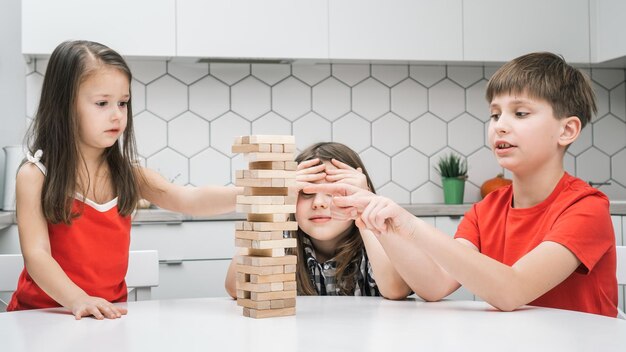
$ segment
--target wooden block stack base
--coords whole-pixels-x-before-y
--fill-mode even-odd
[[[290,214],[295,213],[297,195],[290,192],[290,187],[294,187],[297,164],[294,160],[295,140],[293,136],[252,135],[237,137],[231,151],[235,153],[243,153],[249,164],[249,170],[236,170],[235,186],[244,187],[244,194],[237,197],[236,211],[247,214],[247,221],[236,222],[235,237],[235,245],[240,248],[241,255],[237,257],[237,304],[243,307],[243,315],[252,318],[264,318],[295,315],[297,290],[296,279],[297,256],[285,254],[285,249],[297,247],[297,242],[295,238],[284,237],[284,232],[297,230],[297,222],[290,220]]]

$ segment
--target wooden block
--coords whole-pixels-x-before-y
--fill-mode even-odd
[[[243,136],[237,136],[234,141],[233,144],[243,144]]]
[[[238,247],[251,249],[258,250],[275,249],[294,248],[297,246],[297,238],[290,238],[274,240],[253,240],[237,238],[235,240],[235,246]]]
[[[250,291],[246,291],[238,289],[237,290],[237,299],[250,299],[251,297],[251,293]]]
[[[260,161],[294,161],[294,153],[282,153],[260,152],[253,152],[244,154],[244,158],[249,162]]]
[[[272,145],[270,144],[234,144],[231,148],[232,153],[240,153],[261,152],[272,152]]]
[[[273,178],[271,183],[271,187],[296,187],[296,182],[294,177],[293,179],[287,178]]]
[[[294,264],[290,264],[288,265],[284,265],[283,268],[283,273],[295,273],[297,270],[297,266]]]
[[[284,151],[284,145],[282,144],[271,144],[271,152],[276,153],[283,153]]]
[[[248,139],[248,143],[253,144],[269,143],[270,144],[295,144],[295,137],[291,135],[250,135]],[[245,141],[245,136],[244,139]]]
[[[287,170],[297,170],[297,165],[298,165],[296,161],[285,161],[285,164],[284,169]]]
[[[274,309],[258,310],[250,308],[244,307],[243,310],[243,316],[257,319],[274,317],[289,316],[295,315],[295,307],[290,307],[279,309]]]
[[[236,178],[235,181],[235,186],[242,187],[272,187],[272,179],[260,179],[240,178]],[[286,186],[282,186],[280,187],[284,187]]]
[[[296,299],[294,298],[290,298],[288,299],[272,300],[270,301],[270,305],[271,309],[277,309],[291,307],[295,307],[296,305]],[[258,301],[261,302],[268,302],[266,301]]]
[[[290,192],[289,188],[285,187],[244,187],[244,195],[247,196],[295,196],[294,191]]]
[[[248,282],[238,282],[240,281],[236,282],[236,289],[239,290],[248,291],[252,293],[254,293],[273,292],[271,288],[271,283],[267,283],[255,284]]]
[[[286,170],[243,170],[243,178],[258,178],[260,179],[265,178],[296,178],[296,171]]]
[[[290,265],[295,265],[297,262],[297,256],[293,255],[287,255],[283,257],[263,257],[244,255],[240,255],[242,256],[237,256],[237,264],[252,266],[261,267],[267,266]]]
[[[256,249],[245,247],[245,252],[241,254],[244,255],[256,256],[265,257],[278,257],[285,256],[285,249],[283,248],[261,249]]]
[[[297,238],[283,238],[285,239],[273,240],[251,240],[251,247],[247,248],[260,249],[283,248],[295,248],[297,245]],[[249,241],[247,240],[241,240],[244,241]],[[246,246],[240,246],[243,247],[248,247]]]
[[[235,230],[235,239],[253,240],[260,241],[275,240],[279,240],[284,239],[284,235],[282,231],[257,231]]]
[[[283,144],[283,152],[294,152],[296,151],[296,147],[295,144]]]
[[[281,299],[296,298],[297,294],[296,290],[284,291],[285,290],[281,291],[260,292],[252,291],[250,293],[250,299],[257,301],[265,301],[270,300]]]
[[[286,265],[264,266],[254,266],[237,264],[236,269],[238,273],[244,273],[258,275],[264,275],[281,274],[284,272]]]
[[[246,239],[235,238],[235,246],[237,247],[248,248],[252,248],[252,240]]]
[[[236,204],[236,211],[243,213],[269,214],[281,213],[282,214],[291,213],[295,213],[296,209],[296,205],[294,204],[272,205],[264,204]]]
[[[248,169],[253,170],[287,170],[292,171],[297,170],[297,162],[293,161],[252,161],[254,162],[249,162]]]
[[[249,213],[246,217],[248,221],[257,222],[285,222],[289,221],[289,215],[291,214],[257,214]]]
[[[296,281],[293,281],[289,282],[284,282],[284,290],[287,291],[296,291],[297,289],[297,285]]]
[[[243,231],[294,231],[298,229],[298,225],[296,221],[279,222],[275,223],[271,222],[259,222],[239,221],[235,221],[235,229]]]
[[[242,272],[237,272],[236,275],[236,282],[241,282],[243,283],[250,282],[250,274],[249,274]]]
[[[282,283],[286,281],[292,281],[296,280],[295,273],[290,273],[286,274],[282,273],[280,274],[272,274],[266,275],[250,274],[249,277],[251,283],[267,283],[280,282]]]
[[[270,309],[271,307],[271,301],[253,301],[249,299],[237,299],[237,305],[248,308],[258,309],[256,310]],[[285,306],[281,307],[279,308],[284,308]],[[277,305],[279,304],[274,304]]]
[[[296,204],[297,196],[290,196],[292,195],[284,196],[255,196],[237,195],[236,202],[238,204],[254,204],[277,205],[291,205]]]
[[[247,216],[247,221],[252,222],[285,222],[289,221],[290,215],[291,214],[264,214],[252,213],[248,213]]]
[[[245,221],[235,221],[235,230],[245,231],[249,231],[253,230],[253,228],[252,223]]]
[[[284,286],[283,282],[271,282],[270,285],[270,289],[272,292],[277,291],[284,291]]]
[[[297,222],[293,221],[289,221],[287,222],[276,223],[266,222],[245,222],[244,226],[250,226],[253,231],[295,231],[299,228]]]

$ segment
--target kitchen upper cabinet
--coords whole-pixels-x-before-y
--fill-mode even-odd
[[[331,0],[329,4],[329,53],[331,59],[401,60],[434,60],[455,61],[463,59],[462,40],[462,0]]]
[[[109,0],[105,2],[78,0],[22,0],[22,53],[36,55],[50,55],[57,45],[64,41],[82,39],[99,42],[108,46],[125,56],[175,56],[175,0]]]
[[[590,12],[592,41],[591,54],[593,62],[601,62],[626,56],[626,26],[624,23],[624,17],[626,14],[626,1],[622,0],[590,0]]]
[[[177,0],[177,55],[191,57],[226,58],[261,58],[328,59],[328,1],[310,0],[233,0],[227,1]]]
[[[540,51],[549,51],[562,55],[569,62],[590,63],[590,46],[588,0],[528,0],[520,1],[506,0],[465,0],[463,4],[464,48],[464,59],[468,61],[508,61],[523,54]]]

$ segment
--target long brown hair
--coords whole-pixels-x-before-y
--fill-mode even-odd
[[[361,258],[364,246],[359,230],[353,220],[349,234],[338,243],[334,257],[337,263],[336,274],[336,281],[342,295],[351,295],[354,291]],[[331,142],[323,142],[312,145],[300,153],[296,159],[297,163],[317,158],[322,162],[336,159],[354,168],[360,168],[366,177],[368,186],[372,192],[375,192],[371,179],[362,161],[356,152],[341,143]],[[302,239],[309,236],[299,228],[293,235],[297,238],[298,245],[297,250],[289,249],[289,253],[298,255],[297,270],[297,282],[298,294],[305,295],[318,295],[317,291],[311,278],[304,257]]]
[[[78,146],[79,136],[78,114],[76,106],[78,93],[81,83],[97,70],[105,67],[117,69],[126,76],[130,85],[132,76],[128,65],[118,53],[102,44],[88,41],[66,41],[57,46],[50,57],[43,83],[39,105],[33,122],[26,137],[26,143],[32,153],[40,149],[44,152],[41,161],[47,167],[47,174],[44,181],[41,199],[43,213],[48,222],[70,224],[73,218],[79,215],[72,212],[72,201],[77,190],[86,195],[86,189],[77,189],[78,166],[80,162],[85,163]],[[122,216],[130,215],[135,208],[139,198],[139,190],[136,178],[134,163],[137,153],[133,130],[132,108],[130,99],[127,106],[127,125],[122,138],[106,149],[104,155],[118,199],[118,211]],[[88,176],[86,188],[90,181]]]

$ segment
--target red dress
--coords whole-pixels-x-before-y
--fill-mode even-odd
[[[127,298],[127,289],[125,280],[128,264],[131,220],[129,216],[120,216],[117,208],[117,198],[103,205],[99,205],[87,200],[88,204],[76,199],[73,202],[73,211],[81,212],[80,217],[74,219],[71,225],[59,224],[48,224],[51,252],[52,256],[58,263],[70,279],[90,296],[100,297],[110,302],[124,302]],[[46,294],[33,280],[25,268],[19,277],[17,289],[14,293],[6,311],[59,307],[60,305]]]

